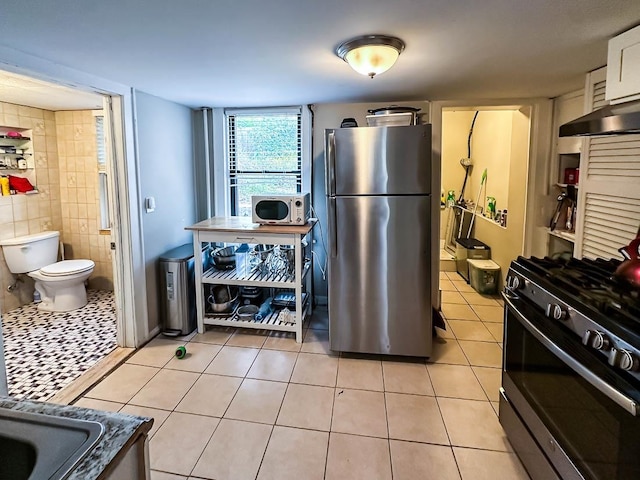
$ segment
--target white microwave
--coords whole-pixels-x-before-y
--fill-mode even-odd
[[[299,225],[305,225],[310,217],[310,193],[287,195],[255,196],[251,196],[252,206],[252,222],[262,224]]]

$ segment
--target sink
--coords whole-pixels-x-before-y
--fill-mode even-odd
[[[46,480],[61,480],[67,478],[77,464],[90,452],[105,431],[103,425],[97,422],[0,408],[0,479],[9,478],[13,480],[41,479]]]

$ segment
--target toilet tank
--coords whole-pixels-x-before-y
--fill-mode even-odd
[[[43,267],[57,262],[59,238],[59,232],[55,231],[49,231],[36,234],[1,240],[0,242],[8,268],[13,273],[26,273],[38,270]]]

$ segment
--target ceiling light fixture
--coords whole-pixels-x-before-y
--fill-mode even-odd
[[[335,53],[346,62],[357,72],[363,75],[367,75],[371,78],[386,71],[392,67],[400,54],[406,48],[404,42],[398,38],[384,35],[365,35],[344,42],[336,48]]]

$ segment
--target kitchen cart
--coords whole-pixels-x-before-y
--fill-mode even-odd
[[[197,321],[198,333],[204,333],[206,325],[212,325],[295,332],[298,344],[302,341],[303,320],[312,313],[311,282],[311,258],[305,258],[304,247],[307,243],[306,238],[314,226],[311,222],[301,226],[283,225],[261,225],[252,223],[250,217],[213,217],[186,228],[193,231],[195,262],[195,278]],[[288,319],[278,311],[273,311],[260,320],[242,318],[232,312],[224,314],[210,312],[206,309],[208,292],[211,285],[246,286],[292,290],[295,298],[295,310]],[[294,267],[291,274],[287,271],[273,273],[255,269],[244,275],[240,275],[236,269],[224,270],[216,269],[201,257],[209,251],[202,246],[209,243],[292,246],[294,251]]]

